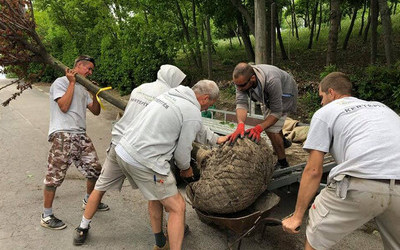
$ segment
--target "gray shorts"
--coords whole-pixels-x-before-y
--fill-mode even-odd
[[[105,161],[103,165],[101,173],[97,181],[95,186],[95,190],[102,191],[107,191],[113,189],[121,190],[124,181],[126,177],[124,173],[118,163],[116,159],[115,145],[112,143],[107,151],[107,156]],[[133,181],[132,187],[137,188]]]
[[[151,170],[144,170],[138,167],[133,166],[127,163],[116,154],[116,159],[123,172],[124,172],[129,181],[139,188],[143,195],[145,199],[150,200],[162,200],[175,195],[179,192],[178,191],[175,178],[171,170],[167,176],[159,174]]]
[[[349,177],[348,181],[348,185],[341,185],[346,181],[333,182],[323,189],[317,197],[309,210],[309,219],[306,231],[307,239],[311,246],[316,249],[329,249],[345,236],[363,225],[374,218],[378,226],[383,242],[385,249],[400,249],[400,208],[400,185],[397,185],[353,177]]]
[[[280,132],[282,129],[287,116],[287,115],[285,112],[278,120],[275,124],[271,126],[267,129],[265,129],[266,132],[271,133],[276,133],[274,134],[280,133]],[[271,111],[270,109],[266,109],[264,116],[264,120],[270,113],[271,115]]]

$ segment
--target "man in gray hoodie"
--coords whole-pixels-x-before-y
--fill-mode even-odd
[[[177,166],[180,170],[180,175],[186,178],[194,175],[190,164],[192,144],[195,140],[209,145],[212,140],[218,143],[226,142],[227,137],[209,136],[204,131],[201,115],[201,111],[205,110],[215,102],[219,95],[219,89],[215,82],[208,80],[202,80],[195,84],[192,89],[184,86],[179,86],[159,96],[143,110],[129,126],[115,149],[117,156],[117,162],[126,174],[132,185],[137,186],[147,200],[159,201],[161,212],[163,205],[169,213],[168,224],[168,234],[170,250],[181,249],[184,233],[184,223],[185,201],[177,189],[175,179],[170,169],[170,161],[173,156]],[[159,225],[159,221],[155,221],[153,216],[149,216],[154,232]],[[168,243],[162,249],[167,249]]]
[[[282,128],[285,120],[288,113],[296,111],[298,90],[297,85],[292,76],[286,72],[272,65],[263,64],[255,65],[251,65],[247,63],[239,63],[235,68],[233,72],[233,81],[236,87],[236,113],[238,124],[236,131],[230,135],[230,143],[233,144],[238,137],[242,137],[246,134],[251,139],[258,142],[261,132],[265,131],[270,140],[274,150],[279,160],[275,166],[275,169],[289,167],[285,154],[284,139],[282,132]],[[244,127],[248,109],[248,99],[260,102],[264,117],[264,121],[252,128],[245,131]]]
[[[172,65],[162,65],[157,74],[157,80],[153,82],[143,84],[133,90],[123,116],[114,126],[112,132],[112,138],[110,146],[107,151],[107,156],[102,168],[103,170],[99,178],[96,183],[95,187],[88,200],[83,206],[85,210],[82,218],[80,226],[75,229],[74,242],[73,240],[74,245],[81,245],[85,242],[88,232],[90,222],[97,210],[103,196],[106,191],[110,189],[117,189],[121,190],[123,183],[125,179],[125,175],[119,166],[116,160],[115,148],[122,136],[125,130],[133,119],[156,97],[172,88],[176,87],[185,79],[186,75],[178,68]],[[149,206],[153,205],[150,201]]]

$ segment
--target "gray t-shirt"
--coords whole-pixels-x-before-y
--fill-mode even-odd
[[[56,100],[64,95],[69,85],[69,82],[66,76],[62,76],[64,77],[57,78],[51,86],[50,91],[50,113],[49,134],[48,132],[49,138],[52,133],[57,132],[86,133],[86,108],[92,101],[87,90],[83,86],[78,83],[75,84],[74,93],[72,101],[69,110],[65,113],[62,112],[57,103]]]
[[[246,91],[241,91],[236,88],[236,109],[244,109],[248,110],[248,98],[249,96],[263,104],[270,110],[272,115],[279,119],[284,114],[295,111],[297,107],[297,100],[298,90],[297,85],[292,76],[286,72],[272,65],[261,64],[252,66],[257,77],[257,88]]]
[[[337,166],[332,169],[329,176],[329,180],[334,177],[340,174],[344,174],[360,178],[371,179],[400,179],[400,117],[392,110],[382,103],[376,102],[370,102],[358,99],[354,97],[346,97],[331,102],[320,109],[314,114],[310,126],[308,137],[303,148],[307,150],[316,150],[324,152],[330,152],[336,161]]]

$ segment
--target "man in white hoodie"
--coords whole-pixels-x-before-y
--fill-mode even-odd
[[[224,143],[228,137],[208,136],[202,123],[201,111],[205,110],[215,102],[219,95],[219,89],[215,82],[208,80],[202,80],[195,84],[192,89],[182,86],[172,89],[158,97],[143,110],[129,126],[115,149],[118,163],[127,175],[141,191],[144,197],[148,200],[159,201],[169,213],[168,224],[168,235],[170,249],[181,249],[184,233],[184,223],[185,201],[177,189],[175,179],[170,169],[170,161],[173,156],[182,177],[192,177],[193,173],[190,163],[192,146],[193,141],[209,144],[213,141],[219,143]],[[152,227],[157,226],[159,222],[154,220],[150,215]],[[168,249],[168,244],[160,249]]]
[[[112,132],[112,140],[110,146],[107,151],[107,156],[100,176],[96,183],[95,187],[87,202],[83,207],[85,209],[80,226],[75,229],[74,242],[73,240],[74,245],[82,245],[85,241],[90,227],[89,225],[93,216],[96,212],[98,207],[105,192],[110,189],[117,189],[121,190],[125,178],[125,174],[118,165],[116,159],[115,148],[122,136],[125,130],[133,119],[156,97],[172,88],[176,87],[185,79],[186,75],[178,68],[172,65],[162,65],[157,75],[157,80],[153,82],[143,84],[133,90],[123,116],[114,126]],[[150,201],[149,203],[149,207],[153,205]]]

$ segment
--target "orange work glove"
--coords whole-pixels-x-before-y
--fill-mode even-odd
[[[232,146],[233,146],[236,141],[239,137],[242,138],[244,137],[245,132],[244,127],[245,129],[245,124],[243,123],[239,123],[234,133],[230,134],[228,137],[229,145]]]
[[[260,125],[256,125],[256,126],[250,129],[247,129],[245,132],[248,138],[252,140],[254,142],[258,143],[260,140],[260,135],[263,130],[261,126]]]

